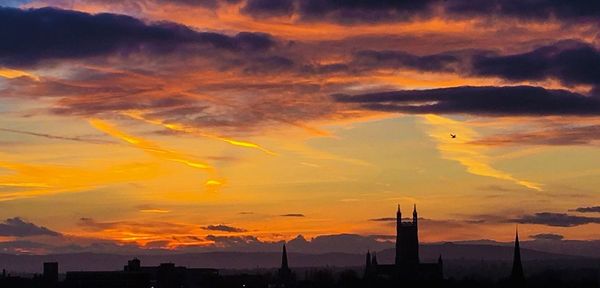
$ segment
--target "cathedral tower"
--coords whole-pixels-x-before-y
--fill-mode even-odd
[[[395,264],[400,268],[404,270],[412,270],[418,266],[419,262],[418,221],[418,217],[416,209],[416,205],[414,206],[412,222],[408,221],[406,222],[402,222],[400,207],[398,206],[396,221],[397,223],[396,228],[397,232],[396,239],[396,253]]]

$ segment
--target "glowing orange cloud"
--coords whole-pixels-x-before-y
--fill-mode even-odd
[[[39,77],[36,75],[29,73],[25,71],[3,68],[0,67],[0,77],[2,77],[10,79],[21,77],[28,77],[33,79],[37,81],[39,81]]]
[[[533,190],[541,191],[542,189],[540,184],[516,178],[508,173],[493,168],[490,164],[490,158],[484,154],[486,148],[468,144],[479,135],[472,129],[460,122],[440,116],[431,114],[424,116],[425,122],[431,126],[429,135],[437,141],[437,147],[443,158],[456,161],[467,168],[467,171],[471,174],[490,177],[511,181],[518,184]],[[450,133],[457,135],[455,138],[450,137]]]
[[[139,210],[140,212],[145,213],[169,213],[170,211],[171,210],[157,209],[143,209]]]
[[[147,140],[129,135],[121,131],[104,121],[97,119],[90,119],[89,122],[95,128],[111,136],[124,141],[136,147],[145,151],[150,154],[159,158],[184,164],[191,167],[201,169],[207,169],[212,170],[214,168],[208,164],[185,156],[177,152],[165,149]]]
[[[276,153],[261,146],[257,144],[245,141],[236,140],[230,139],[217,135],[215,135],[200,131],[196,129],[179,124],[166,123],[162,120],[149,119],[142,116],[139,111],[129,111],[122,114],[137,120],[143,121],[151,124],[158,125],[173,131],[196,135],[209,138],[214,139],[225,142],[232,145],[237,146],[248,148],[256,149],[266,153],[270,155],[276,155]]]

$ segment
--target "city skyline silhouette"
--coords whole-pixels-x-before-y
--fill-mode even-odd
[[[124,0],[4,0],[0,2],[0,264],[2,284],[14,286],[99,287],[331,288],[426,287],[597,287],[600,252],[600,76],[600,2],[596,0],[559,1],[555,0]]]

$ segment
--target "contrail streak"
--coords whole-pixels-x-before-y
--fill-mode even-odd
[[[42,137],[50,139],[62,140],[82,142],[96,144],[115,144],[112,142],[104,140],[90,139],[75,137],[61,136],[35,132],[20,130],[5,128],[0,128],[0,131],[33,136]]]

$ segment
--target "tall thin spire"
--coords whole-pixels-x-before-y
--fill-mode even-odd
[[[413,223],[415,223],[416,225],[417,221],[417,213],[416,204],[414,204],[413,215]]]
[[[281,265],[281,269],[285,269],[285,270],[289,269],[288,265],[288,261],[286,247],[285,242],[283,245],[282,260]]]
[[[513,263],[511,275],[511,279],[514,283],[519,284],[523,283],[525,278],[524,279],[524,274],[521,259],[520,248],[518,231],[518,227],[517,226],[515,233],[515,241],[514,248]]]
[[[283,287],[289,287],[290,281],[292,281],[293,275],[292,276],[292,271],[289,269],[288,262],[286,247],[285,242],[283,245],[282,258],[281,267],[278,271],[278,280],[280,283],[282,288]]]
[[[396,265],[400,265],[401,261],[401,234],[402,226],[401,228],[402,222],[400,206],[398,203],[398,205],[396,219],[396,238],[395,249],[396,247],[395,263]]]

